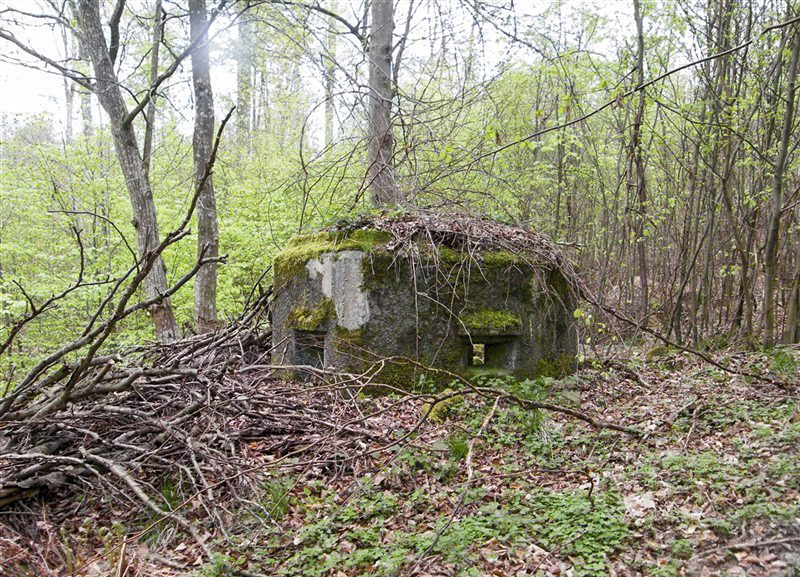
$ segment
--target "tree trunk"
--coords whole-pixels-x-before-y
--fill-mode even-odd
[[[82,125],[82,133],[85,138],[90,138],[93,133],[92,110],[92,104],[91,91],[79,86],[78,90],[80,97],[80,110]],[[86,54],[86,50],[83,42],[78,42],[78,55],[81,62],[81,69],[83,69],[84,63],[90,61],[89,57]]]
[[[253,56],[253,38],[252,29],[253,23],[250,19],[249,15],[246,11],[240,17],[238,24],[238,44],[236,53],[237,83],[236,131],[237,139],[240,143],[248,143],[248,152],[250,148],[251,134],[254,128],[252,120],[253,114],[253,80],[252,76]]]
[[[643,122],[645,103],[645,95],[643,90],[638,93],[638,102],[633,123],[630,152],[628,186],[635,187],[636,197],[635,238],[636,266],[638,270],[639,284],[639,309],[638,314],[642,323],[646,323],[649,309],[649,291],[647,258],[644,231],[647,196],[645,183],[644,164],[641,147],[641,126]],[[643,17],[641,13],[639,0],[634,0],[634,14],[637,30],[637,52],[636,56],[637,78],[637,86],[641,86],[644,82],[644,58]]]
[[[197,202],[198,232],[198,258],[218,257],[219,239],[215,199],[211,174],[203,181],[212,152],[214,135],[214,111],[210,72],[210,64],[208,42],[206,27],[206,11],[205,0],[189,0],[191,38],[195,39],[202,34],[202,38],[191,56],[196,111],[193,141],[194,173],[194,185],[200,191]],[[216,300],[217,270],[216,262],[211,262],[201,267],[194,279],[194,312],[195,328],[198,333],[213,331],[217,321]]]
[[[792,285],[791,284],[783,337],[784,344],[794,344],[800,342],[800,243],[798,243],[796,248],[795,263]],[[800,217],[800,207],[797,212]]]
[[[400,204],[402,198],[394,178],[393,161],[393,139],[391,119],[392,93],[392,58],[394,22],[394,11],[393,0],[373,0],[371,7],[371,25],[369,41],[368,154],[368,168],[367,173],[373,204],[378,207]]]
[[[73,122],[74,98],[76,85],[64,76],[63,80],[65,93],[66,114],[65,119],[65,140],[67,144],[71,144],[73,140]],[[73,58],[73,52],[71,45],[74,40],[70,36],[67,25],[60,26],[61,37],[65,55],[69,58]]]
[[[155,207],[149,181],[145,172],[132,121],[128,117],[128,113],[109,53],[100,18],[98,0],[79,0],[77,4],[78,22],[82,42],[93,65],[95,76],[95,90],[101,105],[109,117],[116,154],[126,183],[133,209],[133,224],[136,231],[138,249],[140,257],[144,257],[159,244],[159,237]],[[159,342],[173,342],[179,335],[170,300],[166,298],[149,309]],[[163,260],[159,255],[144,283],[147,299],[163,294],[167,288],[166,267]]]
[[[151,59],[150,80],[151,86],[155,84],[158,77],[159,55],[159,50],[163,33],[162,13],[162,0],[156,0],[154,11],[154,19],[151,52]],[[143,159],[145,170],[149,178],[152,150],[152,145],[155,128],[156,106],[156,99],[154,94],[148,104],[146,116],[147,127],[145,133],[143,155]]]
[[[324,75],[325,91],[325,148],[327,152],[333,144],[334,134],[334,118],[335,112],[334,97],[336,82],[335,72],[336,70],[336,45],[337,35],[333,18],[329,17],[326,52],[327,52],[323,59],[323,63],[325,71]],[[331,12],[336,12],[338,7],[338,2],[334,0],[331,7]]]
[[[774,300],[777,282],[777,262],[781,214],[783,209],[783,181],[790,145],[794,115],[795,85],[800,47],[797,31],[793,28],[791,33],[793,45],[791,60],[787,76],[786,106],[784,113],[784,120],[778,154],[773,164],[773,186],[765,252],[765,288],[763,305],[764,313],[764,337],[763,344],[765,348],[772,348],[775,343],[775,319]]]

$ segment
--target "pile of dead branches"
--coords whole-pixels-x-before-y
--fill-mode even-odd
[[[486,217],[479,217],[462,214],[448,214],[436,212],[417,212],[394,216],[381,216],[376,218],[340,223],[338,230],[352,230],[356,228],[365,228],[387,232],[392,235],[392,240],[387,244],[387,249],[405,248],[416,241],[449,248],[471,254],[486,250],[498,251],[503,250],[529,257],[541,264],[549,265],[562,271],[568,279],[572,270],[567,257],[560,247],[546,236],[520,227],[501,223]]]
[[[126,499],[131,495],[120,495],[126,485],[149,508],[163,512],[165,504],[149,503],[143,496],[157,493],[156,481],[174,473],[182,485],[192,488],[200,502],[217,492],[237,492],[236,482],[248,482],[241,472],[257,465],[246,448],[258,443],[258,453],[279,457],[313,452],[316,461],[323,464],[344,451],[348,434],[362,436],[369,431],[341,424],[359,417],[353,404],[342,393],[346,387],[319,381],[318,385],[289,382],[276,377],[274,367],[269,365],[269,332],[261,322],[251,323],[256,319],[264,319],[266,303],[259,303],[243,322],[231,324],[217,333],[194,337],[168,345],[157,345],[110,357],[100,357],[73,388],[64,406],[52,408],[52,397],[64,395],[64,390],[49,391],[5,414],[0,429],[0,507],[42,491],[79,486],[90,492],[108,490],[108,495]]]
[[[0,501],[5,525],[20,533],[36,530],[27,521],[40,504],[48,503],[52,522],[59,524],[97,507],[139,519],[167,520],[191,535],[208,558],[208,537],[223,535],[237,522],[232,510],[258,508],[266,470],[297,469],[331,475],[369,465],[365,442],[380,446],[386,437],[378,421],[362,414],[359,400],[352,397],[347,380],[335,382],[311,375],[306,383],[281,379],[269,362],[270,347],[266,316],[269,301],[267,294],[242,319],[213,334],[193,337],[173,344],[140,349],[95,363],[83,376],[64,405],[53,409],[52,400],[64,391],[42,394],[6,415],[0,426]]]

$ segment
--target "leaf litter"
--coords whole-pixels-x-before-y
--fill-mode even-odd
[[[0,530],[1,575],[347,575],[455,575],[540,576],[616,575],[791,576],[800,572],[800,412],[795,395],[709,368],[706,364],[681,353],[679,366],[667,359],[648,362],[635,356],[628,364],[588,361],[574,376],[531,384],[538,394],[608,421],[647,431],[644,439],[593,427],[566,414],[531,410],[500,401],[498,411],[481,427],[495,399],[466,390],[443,424],[420,419],[422,405],[431,399],[430,391],[401,397],[351,397],[345,388],[317,376],[305,384],[278,379],[269,368],[228,374],[229,391],[212,380],[196,381],[193,395],[215,395],[214,416],[192,421],[197,439],[213,431],[234,445],[230,466],[215,462],[196,463],[206,484],[202,495],[165,481],[181,481],[181,467],[191,468],[191,454],[180,452],[185,443],[165,443],[178,468],[159,466],[159,452],[130,469],[139,483],[190,522],[212,557],[172,518],[146,514],[131,504],[121,481],[42,488],[37,496],[5,505]],[[769,372],[770,361],[763,353],[737,354],[736,363]],[[500,388],[510,384],[497,379],[485,384]]]

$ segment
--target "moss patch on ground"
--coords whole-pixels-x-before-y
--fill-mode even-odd
[[[451,406],[457,402],[458,397],[452,396],[454,391],[450,388],[446,388],[440,392],[439,398],[443,399],[432,403],[424,402],[420,409],[421,415],[428,418],[433,423],[440,424],[445,421],[450,411]]]

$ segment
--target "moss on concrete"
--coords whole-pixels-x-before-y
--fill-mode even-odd
[[[391,240],[392,236],[389,232],[370,229],[359,229],[351,232],[347,234],[347,238],[352,241],[360,244],[362,249],[366,252],[370,251],[376,246],[387,243]]]
[[[311,331],[318,330],[323,323],[337,318],[334,303],[330,298],[323,298],[314,307],[310,307],[306,304],[298,305],[292,308],[286,320],[285,325],[287,328],[300,330]]]
[[[370,355],[364,346],[365,338],[365,328],[349,329],[340,326],[336,326],[333,330],[334,335],[333,340],[333,347],[337,353],[348,355],[348,372],[361,373],[365,371],[369,368],[369,362],[364,359]]]
[[[364,372],[370,368],[371,362],[363,357],[371,356],[364,345],[368,338],[367,329],[348,329],[336,326],[334,330],[334,345],[337,350],[350,355],[349,372]],[[387,361],[371,381],[377,384],[382,384],[406,391],[413,392],[417,384],[419,373],[418,368],[415,364],[398,361]],[[386,389],[378,386],[368,386],[361,391],[367,395],[375,395],[386,394]]]
[[[454,372],[457,372],[457,368],[462,364],[465,354],[465,348],[458,343],[446,343],[439,347],[433,358],[424,360],[427,364],[436,365],[441,367],[445,367]]]
[[[504,311],[490,310],[483,310],[464,314],[459,317],[461,321],[468,330],[481,332],[498,333],[506,333],[512,329],[520,329],[522,325],[521,319],[518,315]]]
[[[361,290],[368,291],[385,287],[391,284],[397,277],[396,272],[393,268],[393,264],[395,260],[394,254],[386,250],[373,250],[368,253],[368,258],[362,259],[362,283]],[[407,266],[407,262],[404,258],[399,261]]]
[[[426,363],[415,364],[398,361],[388,361],[381,369],[372,382],[388,385],[395,388],[412,393],[422,393],[434,390],[440,391],[455,380],[453,376],[434,371],[427,371],[423,368]],[[379,387],[369,387],[364,391],[368,394],[386,394],[386,390]],[[424,386],[421,386],[421,379],[424,375]]]
[[[363,345],[364,336],[363,329],[348,329],[337,325],[334,330],[334,334],[337,345],[341,345],[359,348]]]
[[[411,392],[416,388],[418,380],[418,375],[416,366],[410,363],[393,362],[389,360],[377,374],[376,382],[388,385],[403,390]]]
[[[444,246],[434,247],[430,247],[430,245],[426,245],[432,253],[435,251],[438,260],[446,264],[451,265],[458,264],[465,261],[470,256],[467,254]]]
[[[531,259],[531,255],[524,253],[516,253],[505,250],[481,250],[477,255],[476,265],[481,266],[485,266],[491,268],[505,268],[516,265],[532,267]],[[461,263],[473,258],[472,254],[455,250],[450,247],[439,246],[435,248],[439,260],[444,263],[449,265],[453,265]]]
[[[532,258],[528,255],[514,253],[510,251],[486,251],[481,253],[481,257],[484,265],[494,268],[504,268],[516,265],[530,266],[529,259]]]
[[[280,287],[284,286],[292,276],[305,273],[305,266],[311,260],[317,258],[326,253],[335,253],[350,250],[357,250],[365,252],[370,252],[377,246],[390,240],[391,236],[387,232],[372,230],[357,230],[349,233],[339,232],[321,232],[313,234],[296,236],[289,240],[285,248],[273,259],[275,286]]]
[[[536,364],[536,374],[531,376],[539,377],[539,376],[556,378],[560,378],[572,373],[575,363],[575,356],[569,353],[562,353],[554,357],[545,357],[539,360]]]

